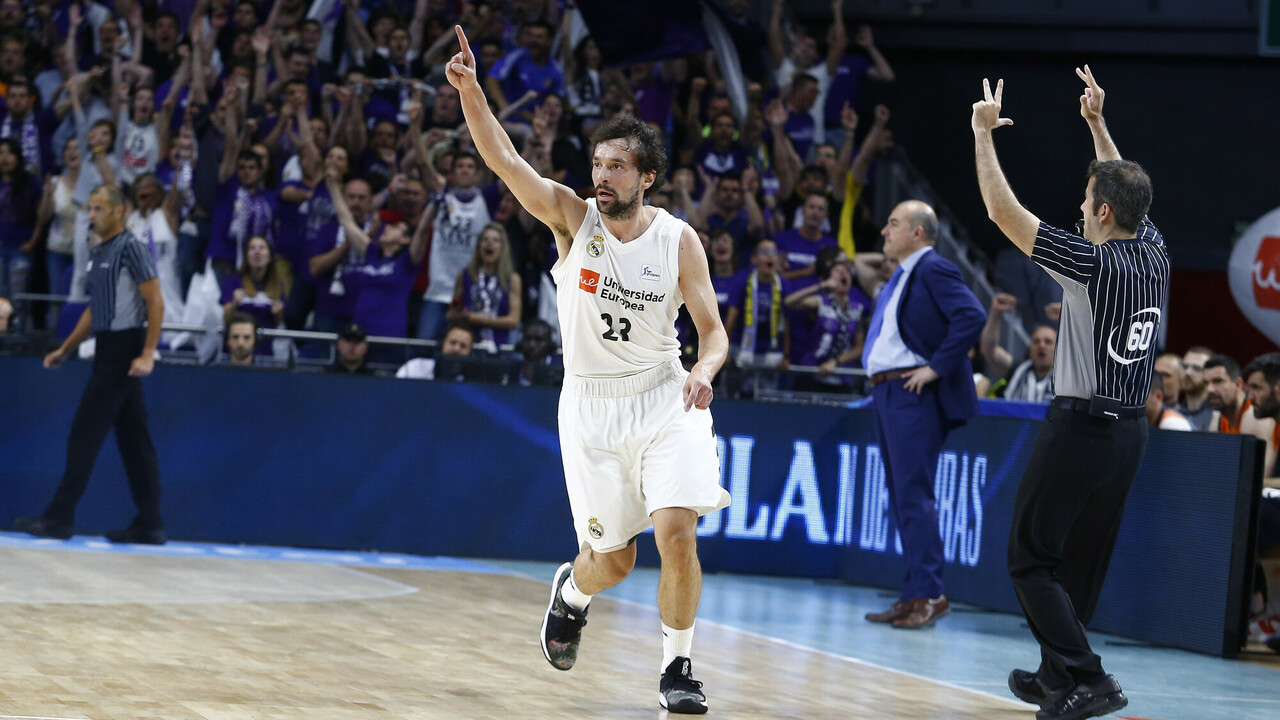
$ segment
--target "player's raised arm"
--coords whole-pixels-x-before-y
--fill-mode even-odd
[[[523,207],[555,232],[558,247],[563,256],[573,235],[585,216],[587,205],[569,188],[539,175],[517,152],[505,131],[489,109],[484,93],[477,81],[475,58],[460,26],[454,26],[462,49],[446,65],[447,79],[459,92],[464,115],[475,145],[486,164],[503,180]]]
[[[1082,117],[1087,121],[1093,136],[1097,160],[1102,162],[1122,159],[1111,137],[1102,116],[1102,112],[1105,93],[1095,80],[1087,63],[1083,70],[1076,68],[1076,75],[1087,84],[1080,99]]]

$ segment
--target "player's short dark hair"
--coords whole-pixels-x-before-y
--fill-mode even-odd
[[[1109,205],[1114,213],[1117,226],[1129,232],[1136,232],[1141,220],[1148,212],[1152,198],[1152,188],[1150,178],[1139,163],[1126,160],[1094,161],[1089,164],[1087,177],[1094,179],[1093,195],[1094,199],[1093,214],[1097,213],[1103,203]]]
[[[1243,373],[1243,377],[1247,378],[1256,372],[1262,372],[1267,385],[1274,385],[1280,381],[1280,352],[1271,352],[1256,357],[1248,364]]]
[[[648,192],[656,192],[664,185],[667,166],[666,151],[662,136],[639,118],[629,115],[619,115],[599,126],[591,138],[592,150],[602,142],[620,139],[629,141],[629,150],[633,153],[635,162],[641,174],[655,172],[655,179]]]
[[[1215,354],[1206,361],[1204,368],[1206,371],[1213,368],[1220,367],[1224,368],[1229,378],[1233,380],[1241,378],[1241,371],[1238,363],[1232,358],[1224,354]]]

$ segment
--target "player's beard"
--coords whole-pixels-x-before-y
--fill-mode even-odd
[[[628,199],[622,199],[613,188],[609,188],[609,192],[613,194],[613,198],[604,202],[600,202],[597,196],[599,210],[604,217],[617,221],[625,221],[634,216],[639,206],[640,192],[638,188]]]

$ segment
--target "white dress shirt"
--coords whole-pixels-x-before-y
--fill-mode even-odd
[[[901,274],[891,296],[880,300],[887,302],[880,332],[873,345],[867,363],[866,372],[870,375],[897,369],[922,366],[928,363],[927,359],[913,352],[905,345],[898,327],[898,310],[902,295],[910,280],[912,271],[926,253],[933,250],[932,245],[927,245],[900,261]]]

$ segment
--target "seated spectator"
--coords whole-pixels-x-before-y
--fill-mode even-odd
[[[1187,350],[1183,355],[1180,378],[1181,403],[1176,409],[1190,421],[1196,431],[1209,431],[1216,422],[1214,409],[1208,401],[1208,386],[1204,372],[1206,363],[1214,354],[1208,347],[1196,346]]]
[[[742,320],[742,329],[731,337],[732,351],[739,366],[763,366],[786,370],[789,344],[788,327],[784,310],[784,281],[778,270],[780,260],[776,243],[771,240],[761,240],[756,246],[752,259],[753,270],[745,277],[737,293],[742,300],[738,310]]]
[[[333,201],[334,211],[344,233],[346,242],[360,262],[348,268],[344,275],[344,283],[349,291],[356,293],[352,309],[354,322],[378,336],[403,338],[407,335],[409,298],[426,247],[426,223],[421,221],[417,232],[412,232],[405,223],[382,223],[377,231],[371,233],[355,219],[339,187],[337,175],[333,173],[326,178]],[[384,346],[377,349],[369,359],[373,362],[382,362],[396,359],[402,349]]]
[[[6,298],[0,296],[0,336],[4,336],[9,334],[11,325],[11,320],[14,310],[12,303]]]
[[[1238,363],[1229,356],[1218,354],[1209,358],[1204,365],[1204,377],[1207,384],[1207,401],[1215,412],[1209,431],[1232,434],[1250,434],[1258,436],[1265,441],[1270,440],[1269,435],[1259,435],[1258,428],[1259,421],[1254,415],[1250,401],[1246,392]]]
[[[1275,459],[1277,447],[1280,447],[1280,377],[1280,352],[1270,352],[1254,358],[1244,370],[1245,388],[1255,417],[1263,421],[1271,420],[1275,425],[1268,446],[1265,477],[1269,479],[1275,477]],[[1273,530],[1272,537],[1276,539],[1275,545],[1280,545],[1280,523]],[[1280,502],[1275,507],[1280,508]],[[1259,550],[1265,549],[1260,545]]]
[[[292,287],[292,274],[284,261],[277,257],[270,242],[262,236],[255,236],[249,241],[245,255],[245,261],[236,274],[229,275],[223,282],[221,301],[224,305],[224,317],[228,320],[234,313],[242,313],[254,317],[256,327],[276,328],[281,327],[286,301]]]
[[[1150,427],[1166,430],[1188,431],[1192,430],[1191,424],[1178,412],[1165,404],[1164,400],[1163,377],[1158,373],[1153,373],[1150,391],[1146,403],[1146,416]]]
[[[254,359],[258,327],[253,315],[242,312],[232,312],[226,323],[227,364],[238,366],[254,366]]]
[[[831,375],[838,368],[852,368],[860,364],[872,301],[854,286],[853,273],[846,259],[829,265],[823,264],[819,283],[794,291],[786,297],[787,307],[805,310],[812,314],[814,331],[809,344],[800,357],[799,363],[805,366],[817,366],[820,372],[816,376],[804,375],[797,379],[796,389],[814,392],[831,391],[852,392],[852,380],[851,376]]]
[[[555,346],[551,328],[546,322],[538,319],[533,319],[525,323],[518,347],[521,357],[516,375],[518,383],[523,386],[534,386],[541,385],[558,386],[562,383],[564,371],[561,357],[555,353]]]
[[[1027,359],[1010,371],[1014,362],[1011,354],[1000,344],[1003,317],[1006,312],[1015,311],[1017,306],[1017,297],[1007,293],[998,293],[993,298],[980,341],[981,353],[990,376],[1002,379],[993,386],[993,393],[1008,400],[1038,403],[1050,403],[1054,397],[1053,380],[1054,355],[1056,347],[1057,331],[1048,325],[1040,325],[1033,330]]]
[[[482,230],[470,263],[458,276],[453,301],[445,318],[452,324],[465,324],[476,329],[475,350],[496,354],[501,346],[507,344],[510,332],[519,326],[522,310],[522,280],[513,263],[507,233],[502,224],[490,222]]]
[[[326,368],[326,372],[330,373],[356,375],[372,375],[373,371],[368,365],[366,359],[368,351],[367,335],[363,327],[356,323],[352,323],[341,329],[336,345],[336,355],[335,362]]]
[[[455,357],[470,357],[475,337],[468,327],[456,324],[449,327],[441,344],[438,354],[438,358]],[[413,358],[398,369],[394,377],[401,379],[415,379],[432,380],[436,379],[437,358]],[[460,381],[465,379],[465,367],[451,363],[448,376],[442,375],[441,379]]]
[[[1157,357],[1154,366],[1154,372],[1160,376],[1163,384],[1164,392],[1164,403],[1171,408],[1177,408],[1180,394],[1181,357],[1173,353],[1166,353]]]

